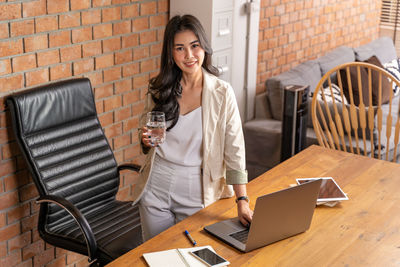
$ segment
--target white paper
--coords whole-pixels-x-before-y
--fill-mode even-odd
[[[216,251],[210,246],[204,246],[200,247],[196,247],[175,249],[168,250],[148,253],[144,253],[143,256],[150,267],[206,267],[206,265],[195,257],[189,253],[189,252],[205,248],[208,248],[214,252]]]
[[[186,267],[190,266],[185,263],[177,250],[178,249],[173,249],[169,250],[163,251],[148,253],[144,253],[143,256],[150,267],[159,267],[163,266],[168,267]]]

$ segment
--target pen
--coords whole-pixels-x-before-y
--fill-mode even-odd
[[[193,245],[194,246],[198,243],[195,241],[187,230],[185,230],[184,233],[186,235]]]

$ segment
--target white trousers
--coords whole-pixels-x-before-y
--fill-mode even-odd
[[[169,162],[161,158],[156,153],[149,180],[140,201],[139,205],[141,221],[143,233],[143,237],[145,241],[151,238],[165,230],[187,217],[193,214],[204,207],[203,203],[202,190],[201,167],[186,167]]]

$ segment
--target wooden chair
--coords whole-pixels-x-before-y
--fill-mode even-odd
[[[314,130],[318,141],[321,146],[377,158],[396,162],[398,157],[399,133],[400,129],[399,104],[399,96],[395,96],[393,90],[397,85],[400,89],[400,82],[392,75],[382,68],[369,63],[359,62],[349,62],[336,67],[327,72],[321,79],[314,92],[312,100],[311,112]]]

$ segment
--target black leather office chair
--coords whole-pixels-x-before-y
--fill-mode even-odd
[[[137,206],[132,206],[132,202],[117,201],[116,196],[119,186],[119,171],[123,169],[138,171],[140,166],[131,164],[118,166],[98,119],[90,81],[84,77],[56,83],[25,91],[7,98],[7,104],[10,108],[14,133],[40,195],[38,202],[40,206],[38,229],[41,237],[49,244],[89,256],[89,262],[103,265],[141,244],[142,240],[139,211]]]

